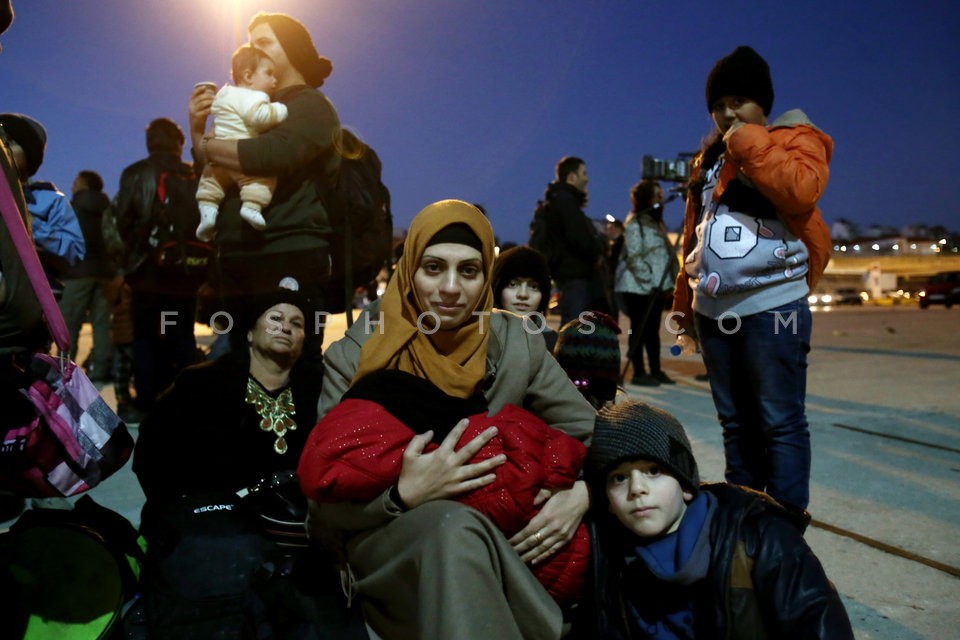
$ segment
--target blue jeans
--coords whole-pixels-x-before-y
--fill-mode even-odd
[[[696,313],[695,320],[705,363],[710,376],[712,394],[723,431],[726,462],[725,479],[730,483],[744,485],[765,492],[789,507],[805,509],[809,501],[809,481],[811,457],[810,439],[805,410],[807,355],[810,349],[811,315],[805,298],[774,309],[739,318],[732,316],[717,321]]]

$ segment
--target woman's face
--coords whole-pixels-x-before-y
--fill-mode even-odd
[[[291,67],[290,63],[285,51],[279,41],[271,26],[265,22],[263,22],[254,27],[249,33],[249,43],[255,47],[261,50],[271,58],[275,66],[274,72],[279,84],[286,76]]]
[[[285,303],[280,303],[269,308],[258,318],[254,326],[248,333],[247,337],[251,349],[263,355],[270,357],[280,356],[296,360],[301,354],[305,337],[305,322],[304,315],[298,307]]]
[[[413,283],[421,313],[432,313],[439,317],[439,328],[444,330],[458,327],[470,320],[486,285],[481,252],[467,245],[452,243],[441,243],[428,246],[413,277]]]
[[[738,121],[744,124],[753,124],[766,125],[766,119],[762,107],[751,99],[740,96],[724,96],[715,102],[711,108],[711,114],[720,132],[724,134]]]
[[[501,308],[522,315],[527,315],[538,310],[543,294],[540,290],[539,284],[535,279],[526,277],[517,277],[510,280],[501,292]]]

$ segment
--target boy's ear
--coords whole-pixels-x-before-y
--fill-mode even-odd
[[[686,491],[685,490],[682,494],[685,503],[689,503],[693,500],[693,496],[692,492]]]
[[[251,83],[253,74],[254,74],[255,70],[251,69],[247,69],[242,72],[242,80],[244,85],[248,85]]]

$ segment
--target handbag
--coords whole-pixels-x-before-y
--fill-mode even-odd
[[[126,463],[132,453],[134,443],[125,425],[103,399],[81,368],[67,358],[52,356],[46,353],[33,353],[28,359],[11,361],[11,375],[4,381],[14,384],[27,403],[14,394],[6,408],[4,422],[0,422],[0,487],[25,497],[72,496],[91,489]],[[39,303],[48,327],[62,355],[69,351],[69,334],[6,180],[0,180],[0,211]]]

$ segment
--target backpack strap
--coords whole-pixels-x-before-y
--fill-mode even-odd
[[[28,233],[13,196],[12,191],[6,179],[0,179],[0,212],[41,308],[46,323],[55,342],[61,353],[69,353],[70,341],[69,334],[64,320],[38,256],[32,239]]]

